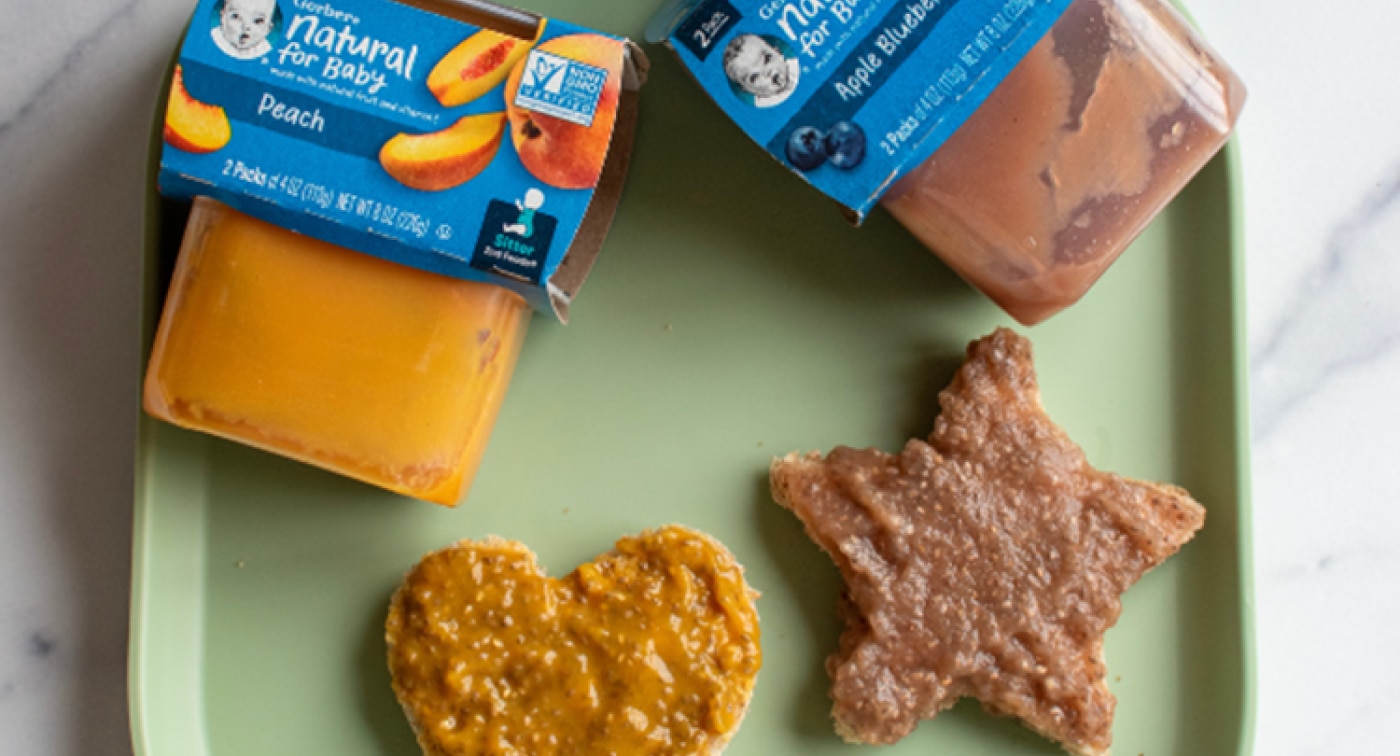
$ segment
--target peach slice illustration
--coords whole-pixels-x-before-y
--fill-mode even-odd
[[[164,141],[177,149],[194,153],[207,153],[215,151],[226,145],[231,137],[231,126],[223,107],[198,101],[189,94],[184,84],[182,66],[176,65],[170,89],[163,133]]]
[[[468,103],[490,91],[506,79],[512,69],[534,45],[534,41],[510,36],[491,30],[481,30],[466,39],[446,54],[429,73],[426,86],[444,107],[453,107]],[[545,23],[541,22],[538,33],[543,33]]]
[[[490,164],[502,142],[506,123],[506,113],[498,112],[464,117],[442,131],[420,135],[398,134],[381,147],[379,158],[384,170],[405,186],[426,191],[439,191],[459,186],[475,177]]]
[[[555,38],[539,46],[538,50],[606,69],[607,78],[600,94],[591,126],[585,126],[518,106],[514,101],[528,58],[518,63],[512,71],[506,85],[507,112],[510,120],[512,141],[524,166],[539,180],[555,187],[569,189],[586,189],[596,185],[609,150],[621,92],[622,70],[621,41],[595,34],[576,34]]]

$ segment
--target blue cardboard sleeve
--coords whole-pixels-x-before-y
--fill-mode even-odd
[[[895,181],[928,158],[953,134],[1062,15],[1071,0],[672,0],[656,13],[646,35],[651,42],[665,41],[712,99],[750,136],[778,160],[840,204],[859,223]]]
[[[586,278],[612,219],[626,171],[646,60],[628,40],[473,0],[199,0],[178,58],[166,119],[159,183],[162,193],[177,199],[208,195],[251,215],[347,248],[453,277],[497,284],[520,293],[534,308],[567,320],[569,305]]]

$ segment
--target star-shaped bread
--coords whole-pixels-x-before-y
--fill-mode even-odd
[[[1029,340],[1002,329],[969,345],[966,361],[939,398],[941,413],[928,440],[911,440],[900,454],[840,447],[828,454],[789,455],[772,463],[770,477],[774,499],[800,517],[809,535],[835,560],[847,584],[839,607],[846,626],[836,651],[827,659],[837,732],[850,742],[893,743],[964,696],[976,697],[993,714],[1014,716],[1075,755],[1098,756],[1108,753],[1115,700],[1106,685],[1101,639],[1120,614],[1120,595],[1144,574],[1178,550],[1204,523],[1205,509],[1180,488],[1128,479],[1090,467],[1080,447],[1049,419],[1041,406]]]

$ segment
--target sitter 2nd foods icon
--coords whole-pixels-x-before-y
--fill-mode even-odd
[[[632,120],[619,124],[621,102],[641,88],[640,55],[626,40],[543,18],[534,23],[485,28],[386,0],[347,0],[334,5],[288,0],[201,0],[182,48],[170,92],[160,183],[163,192],[181,199],[206,194],[257,217],[333,243],[438,273],[502,285],[562,318],[569,302],[596,254],[620,189],[622,173],[605,180],[604,167],[613,148],[630,149]],[[516,208],[533,193],[548,193],[549,242],[496,243],[497,228],[486,245],[478,244],[484,229],[500,226],[491,208]],[[566,286],[550,279],[570,253],[590,256]],[[503,11],[469,2],[474,17]],[[500,254],[489,265],[482,261],[493,250]]]
[[[492,200],[478,236],[471,263],[474,267],[529,282],[538,283],[542,261],[546,258],[553,241],[558,220],[542,210],[546,202],[546,193],[533,187],[513,204]]]

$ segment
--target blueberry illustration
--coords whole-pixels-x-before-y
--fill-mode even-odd
[[[827,160],[826,137],[821,131],[811,127],[799,127],[792,132],[789,138],[786,149],[787,156],[792,165],[801,171],[811,171],[821,166]]]
[[[866,139],[863,129],[857,124],[847,121],[841,121],[833,125],[825,137],[824,147],[832,165],[843,170],[853,169],[862,162],[866,152]]]

